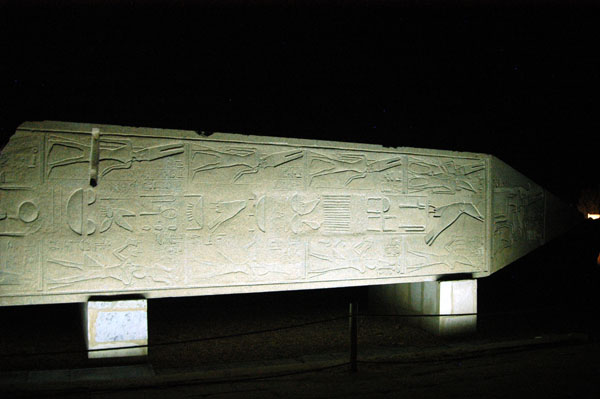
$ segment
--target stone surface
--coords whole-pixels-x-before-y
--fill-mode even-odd
[[[547,241],[547,192],[490,155],[319,141],[249,136],[219,133],[204,136],[195,132],[53,122],[29,122],[20,126],[0,155],[0,305],[69,302],[85,302],[92,295],[141,294],[147,298],[170,296],[205,295],[428,281],[447,274],[465,273],[483,278]],[[562,214],[556,201],[551,201],[554,216]]]
[[[147,346],[142,345],[148,345],[147,301],[142,299],[136,300],[92,300],[84,304],[84,324],[87,330],[85,334],[89,358],[97,358],[147,355]],[[105,350],[110,348],[121,348],[123,349]],[[138,348],[135,346],[144,346]]]

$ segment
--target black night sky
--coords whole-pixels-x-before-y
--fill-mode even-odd
[[[596,9],[584,3],[525,2],[526,6],[508,2],[486,2],[477,6],[464,2],[309,1],[139,2],[132,1],[34,2],[0,3],[0,51],[0,127],[4,142],[20,122],[28,120],[55,120],[324,139],[492,153],[567,201],[576,204],[581,187],[597,186],[600,62],[597,39],[600,35]]]

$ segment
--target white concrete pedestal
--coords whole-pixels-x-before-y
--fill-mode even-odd
[[[395,314],[424,315],[441,315],[436,317],[428,316],[406,318],[409,322],[437,335],[456,335],[472,333],[476,331],[477,319],[477,281],[473,280],[439,281],[373,286],[369,288],[369,304],[372,310],[382,312],[390,312]]]
[[[86,341],[88,350],[88,358],[122,357],[129,356],[144,356],[148,353],[147,348],[148,338],[147,315],[147,301],[143,298],[133,300],[91,300],[83,304],[83,312]],[[97,349],[108,349],[110,348],[123,348],[107,350],[93,351]]]

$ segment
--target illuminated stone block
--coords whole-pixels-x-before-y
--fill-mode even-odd
[[[87,330],[85,334],[89,358],[119,357],[130,356],[142,356],[147,354],[148,335],[147,310],[147,301],[142,299],[135,300],[92,300],[84,304],[84,319]]]
[[[557,199],[491,155],[447,151],[217,133],[207,136],[195,132],[56,122],[27,122],[20,126],[0,155],[0,305],[73,302],[87,302],[90,296],[139,294],[147,298],[255,292],[408,283],[438,280],[446,275],[466,274],[474,278],[485,277],[542,244],[566,225],[553,222],[566,214]]]
[[[457,335],[475,332],[477,324],[477,281],[473,279],[468,280],[446,281],[433,281],[417,283],[411,283],[381,286],[373,286],[369,288],[369,300],[372,310],[387,312],[409,316],[403,321],[409,324],[416,325],[437,335]]]

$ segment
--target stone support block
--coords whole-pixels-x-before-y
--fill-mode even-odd
[[[91,300],[83,304],[84,325],[87,330],[85,334],[89,358],[123,357],[128,356],[147,356],[148,331],[147,314],[147,299],[135,299],[133,300]]]
[[[377,311],[411,315],[423,315],[423,317],[411,317],[406,319],[412,324],[420,327],[437,335],[456,335],[472,333],[476,331],[477,319],[477,280],[441,281],[433,281],[413,283],[373,286],[369,288],[369,300],[371,309]]]

